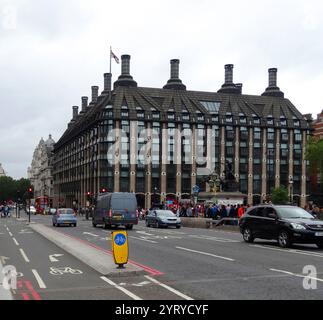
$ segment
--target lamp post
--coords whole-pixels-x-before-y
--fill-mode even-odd
[[[290,177],[289,182],[289,191],[290,203],[293,204],[293,181],[292,177]]]
[[[153,188],[154,192],[154,206],[156,203],[156,196],[157,190],[158,190],[156,186]]]

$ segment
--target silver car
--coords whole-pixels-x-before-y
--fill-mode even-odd
[[[153,226],[158,228],[162,227],[166,227],[173,226],[177,228],[181,228],[181,219],[175,215],[172,211],[168,210],[151,210],[146,217],[146,226],[148,227]]]

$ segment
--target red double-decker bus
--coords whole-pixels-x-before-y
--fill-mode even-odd
[[[47,211],[49,207],[49,200],[48,196],[41,196],[36,198],[35,199],[35,205],[36,213],[39,214],[44,214],[46,209]]]

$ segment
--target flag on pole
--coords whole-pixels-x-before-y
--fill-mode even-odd
[[[112,59],[113,57],[117,64],[118,63],[119,65],[119,58],[113,53],[111,49],[110,50],[110,56]]]

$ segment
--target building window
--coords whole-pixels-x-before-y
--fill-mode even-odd
[[[253,119],[253,123],[256,124],[260,124],[260,118],[255,114],[252,115]]]
[[[232,123],[233,121],[233,117],[231,113],[226,113],[226,122],[228,123]]]
[[[280,125],[283,126],[287,126],[287,119],[285,117],[281,116],[280,119]]]
[[[267,116],[267,125],[274,125],[274,120],[272,115],[268,115],[270,116]]]
[[[169,119],[167,120],[175,120],[175,114],[171,112],[168,112],[167,118]]]
[[[121,109],[121,117],[128,117],[129,115],[129,111],[127,106],[122,106]]]
[[[158,111],[154,111],[152,115],[152,118],[156,120],[159,119],[160,119],[160,113]]]
[[[185,121],[189,121],[190,119],[189,113],[186,112],[182,114],[182,120]]]
[[[215,114],[219,112],[220,107],[221,103],[220,102],[204,101],[199,101],[204,108],[211,114]]]

